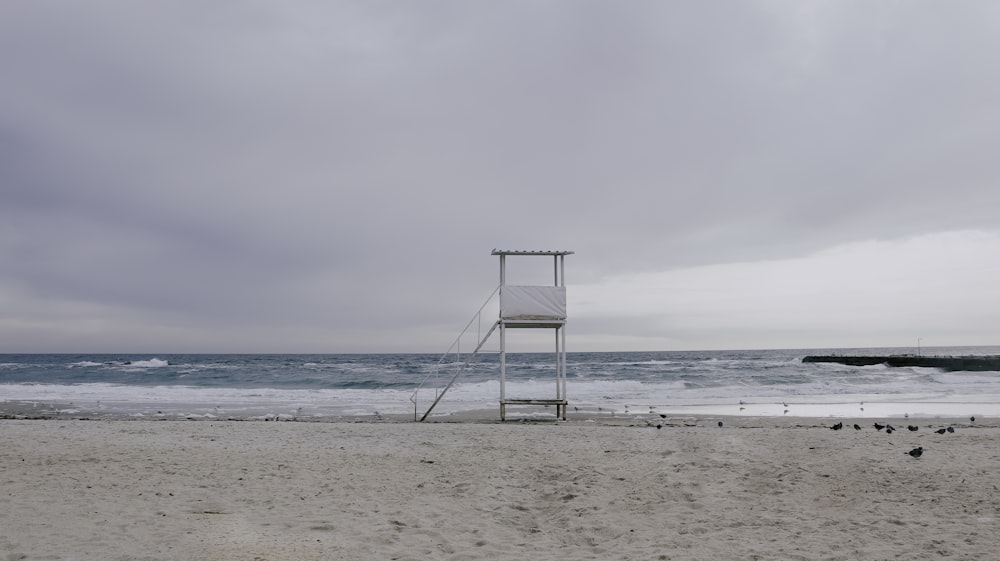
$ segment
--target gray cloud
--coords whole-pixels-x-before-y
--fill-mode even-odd
[[[935,4],[574,2],[264,3],[32,2],[7,6],[0,27],[0,182],[0,284],[24,298],[126,308],[153,324],[291,326],[300,329],[460,325],[496,282],[491,247],[572,249],[570,281],[591,281],[613,274],[796,256],[849,241],[967,228],[996,228],[993,212],[1000,202],[990,150],[996,143],[998,12],[992,3]]]

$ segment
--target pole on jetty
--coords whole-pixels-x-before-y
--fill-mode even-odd
[[[922,338],[918,336],[917,341],[917,355],[918,357],[922,356],[921,351],[921,344]]]

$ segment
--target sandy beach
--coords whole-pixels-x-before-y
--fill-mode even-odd
[[[0,476],[4,507],[0,512],[0,560],[240,560],[255,561],[351,559],[625,559],[646,560],[763,559],[841,560],[924,559],[997,559],[1000,546],[1000,425],[995,419],[895,419],[896,433],[875,430],[871,420],[836,419],[748,418],[654,418],[655,427],[630,419],[498,423],[154,421],[98,420],[0,420]],[[915,459],[906,452],[920,445],[924,454]],[[950,426],[954,433],[937,434],[934,430]],[[828,428],[843,421],[843,431]]]

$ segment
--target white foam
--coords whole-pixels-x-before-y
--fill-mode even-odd
[[[928,412],[938,414],[943,408],[965,417],[967,404],[978,404],[979,414],[987,414],[988,405],[1000,402],[1000,373],[944,373],[935,370],[899,369],[887,377],[883,366],[860,368],[858,373],[847,377],[829,376],[808,376],[800,383],[749,385],[734,377],[729,384],[696,386],[684,381],[657,382],[574,379],[567,383],[571,406],[593,410],[640,413],[652,406],[659,410],[724,411],[728,414],[823,416],[835,411],[862,416]],[[179,385],[141,386],[101,383],[71,384],[33,384],[0,384],[4,400],[54,402],[64,409],[114,411],[151,415],[166,411],[171,414],[252,415],[272,414],[298,416],[401,414],[425,411],[436,395],[432,388],[420,391],[415,409],[409,389],[304,389],[199,387]],[[501,390],[498,380],[456,383],[435,409],[435,415],[496,408]],[[506,382],[506,398],[555,398],[555,382],[544,374],[537,379]],[[167,366],[167,361],[155,358],[137,363],[153,368]],[[919,403],[899,409],[884,404]],[[879,372],[878,376],[865,375],[864,371]],[[865,401],[864,412],[856,405]]]
[[[142,361],[132,361],[129,366],[141,368],[156,368],[169,366],[169,361],[163,360],[157,358],[153,358],[148,360]]]

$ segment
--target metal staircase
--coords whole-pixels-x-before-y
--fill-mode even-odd
[[[494,321],[485,335],[481,335],[483,314],[485,309],[492,304],[498,306],[497,299],[501,287],[497,286],[449,348],[442,356],[433,370],[424,377],[409,399],[414,405],[414,420],[422,422],[427,418],[445,394],[474,361],[481,352],[485,344],[500,325],[500,321]],[[462,340],[467,338],[475,325],[477,333],[476,339],[477,343],[474,349],[463,357],[461,347]],[[427,395],[432,389],[428,387],[432,382],[441,380],[442,372],[447,366],[455,370],[444,387],[433,389],[433,397]],[[422,392],[425,396],[424,403],[430,401],[430,405],[421,415],[419,411]]]

